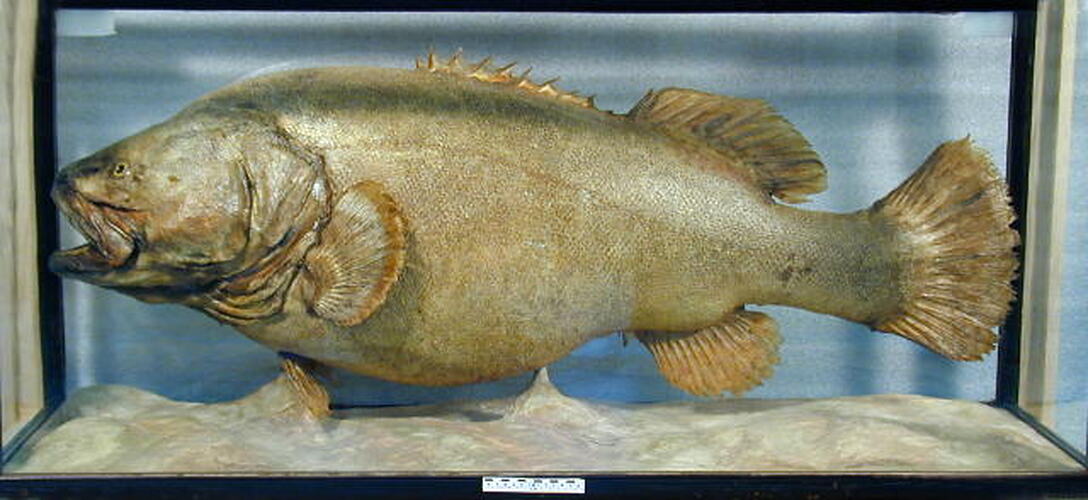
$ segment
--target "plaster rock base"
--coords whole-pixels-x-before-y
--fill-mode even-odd
[[[397,473],[582,471],[587,472],[875,471],[1077,471],[1077,464],[1024,424],[1003,411],[979,403],[914,396],[888,395],[810,400],[757,400],[737,399],[633,405],[596,404],[569,398],[558,392],[543,375],[529,390],[515,398],[410,407],[342,410],[319,422],[306,418],[282,377],[240,401],[212,404],[177,402],[130,387],[93,386],[76,392],[57,413],[52,430],[26,448],[7,466],[6,472],[43,473],[86,472],[310,472]]]

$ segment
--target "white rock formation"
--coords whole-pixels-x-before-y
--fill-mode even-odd
[[[889,395],[812,400],[757,400],[737,399],[637,405],[594,404],[565,397],[544,376],[518,398],[421,406],[337,411],[331,419],[316,422],[305,419],[282,378],[236,402],[213,404],[176,402],[136,389],[117,386],[96,386],[77,391],[58,413],[54,429],[15,458],[5,471],[45,473],[70,472],[458,472],[504,473],[561,471],[610,472],[852,471],[1044,471],[1077,470],[1080,466],[1008,413],[979,403],[913,396]]]

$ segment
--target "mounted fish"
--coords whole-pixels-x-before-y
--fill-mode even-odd
[[[52,255],[52,270],[152,302],[177,302],[199,309],[285,355],[284,367],[315,414],[327,413],[328,397],[308,372],[318,363],[410,385],[452,385],[494,380],[546,366],[593,338],[619,331],[633,333],[649,349],[668,381],[693,394],[743,393],[769,376],[777,360],[778,328],[768,315],[744,309],[747,304],[781,304],[831,314],[905,337],[953,360],[975,360],[992,350],[1012,297],[1017,239],[1004,185],[984,152],[965,139],[944,144],[906,182],[868,209],[846,214],[806,211],[789,206],[825,189],[825,168],[806,140],[765,102],[674,88],[651,91],[626,115],[599,111],[590,99],[514,75],[511,67],[437,60],[431,53],[412,70],[347,67],[296,70],[262,76],[215,91],[163,122],[64,168],[56,179],[53,198],[89,243]]]

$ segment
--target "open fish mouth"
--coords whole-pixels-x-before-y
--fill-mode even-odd
[[[57,251],[50,256],[49,267],[52,271],[63,275],[97,273],[116,270],[125,266],[133,260],[137,252],[135,232],[132,222],[133,211],[88,198],[64,183],[55,187],[52,194],[55,202],[65,216],[80,233],[87,239],[88,243],[66,250]]]

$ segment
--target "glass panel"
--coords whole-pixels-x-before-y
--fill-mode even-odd
[[[1088,369],[1088,299],[1084,287],[1088,280],[1088,196],[1084,196],[1080,187],[1088,183],[1088,121],[1088,13],[1085,9],[1088,3],[1081,1],[1076,35],[1076,77],[1073,116],[1071,159],[1068,180],[1069,192],[1065,221],[1066,227],[1062,266],[1061,327],[1058,386],[1056,393],[1055,421],[1057,434],[1083,453],[1088,439]]]
[[[829,187],[804,208],[841,211],[862,209],[903,181],[938,143],[970,134],[1002,166],[1005,152],[1011,17],[1008,13],[937,15],[599,15],[120,12],[62,11],[57,52],[59,154],[63,164],[166,117],[202,94],[244,77],[294,67],[350,63],[405,68],[429,46],[446,55],[461,47],[469,59],[492,55],[497,62],[518,60],[543,78],[562,76],[562,87],[596,95],[598,107],[624,113],[649,89],[676,86],[768,100],[805,134],[829,166]],[[133,385],[178,399],[214,401],[240,397],[276,376],[276,355],[197,312],[178,306],[142,304],[126,296],[70,280],[65,280],[69,389],[106,382]],[[996,355],[977,363],[953,363],[899,337],[873,334],[864,326],[795,309],[765,308],[778,320],[785,340],[776,376],[749,395],[762,398],[822,397],[884,393],[912,393],[985,401],[993,398]],[[611,336],[595,340],[553,366],[555,383],[574,396],[619,401],[648,401],[689,397],[665,383],[645,349]],[[486,385],[441,390],[403,386],[347,375],[335,398],[344,404],[388,404],[510,394],[527,384],[527,376]],[[67,230],[64,245],[73,245],[77,237]]]
[[[281,378],[276,353],[197,312],[177,305],[153,305],[73,280],[64,280],[69,400],[45,438],[13,462],[15,472],[176,472],[598,470],[613,472],[672,471],[970,471],[1077,470],[1077,465],[1009,413],[977,402],[994,398],[996,356],[974,363],[951,362],[910,341],[834,317],[781,307],[752,307],[775,317],[784,338],[775,375],[742,398],[694,399],[667,384],[646,349],[610,334],[594,340],[549,367],[557,391],[542,377],[526,392],[529,374],[487,384],[440,389],[404,385],[338,372],[332,400],[338,407],[331,422],[306,423],[296,395]],[[562,75],[561,87],[596,96],[597,107],[623,115],[649,90],[676,86],[769,101],[809,140],[828,166],[830,186],[803,209],[842,212],[861,211],[905,180],[938,144],[969,135],[1002,166],[1007,145],[1011,14],[764,15],[394,14],[101,11],[61,11],[56,56],[58,144],[61,165],[80,158],[164,119],[206,93],[245,78],[287,69],[344,64],[406,68],[430,46],[444,56],[463,48],[468,61],[492,55],[497,65],[516,60],[543,80]],[[671,155],[697,146],[579,108],[554,109],[532,100],[529,126],[513,127],[519,134],[544,124],[577,125],[560,141],[517,140],[546,153],[524,157],[554,169],[556,150],[599,153],[575,157],[576,175],[592,178],[599,162],[624,173],[583,191],[596,196],[627,179],[628,168],[679,164]],[[464,125],[488,138],[505,137],[491,119],[525,97],[467,85],[466,98],[412,123],[410,141],[449,136],[430,122],[487,117]],[[338,182],[356,165],[335,156],[353,147],[324,141],[383,112],[413,110],[449,91],[397,74],[428,92],[364,114],[330,113],[311,125],[336,127],[313,145],[336,162],[328,176]],[[384,157],[407,178],[420,172],[407,156],[455,173],[460,166],[444,144]],[[314,104],[322,107],[347,86],[366,95],[404,95],[340,80]],[[618,152],[609,140],[577,142],[600,131],[649,140],[649,147],[630,141]],[[615,162],[616,155],[655,150],[661,143],[666,160]],[[674,171],[653,170],[645,186],[669,194]],[[754,192],[722,189],[722,179],[694,168],[683,172],[714,184],[705,194]],[[405,118],[397,114],[376,138],[399,138]],[[623,321],[632,321],[635,298],[616,299]],[[62,246],[71,247],[83,239],[63,221]],[[576,304],[562,311],[573,316],[606,313]],[[622,213],[656,220],[625,201]],[[825,287],[829,303],[839,298],[839,282]],[[182,404],[162,397],[208,403],[245,398],[230,404]],[[117,207],[100,199],[95,208],[116,216]],[[546,174],[534,186],[565,185]],[[540,339],[514,329],[532,348]],[[413,184],[400,184],[400,195],[415,195]],[[536,225],[558,233],[553,218]],[[478,155],[475,164],[491,166],[491,156]],[[443,405],[382,407],[432,401]],[[526,307],[515,312],[529,318],[537,310]],[[304,90],[273,102],[293,102]],[[595,205],[574,203],[581,215]],[[447,336],[428,344],[448,348]],[[260,106],[249,101],[229,113]],[[728,287],[701,287],[705,295]]]

